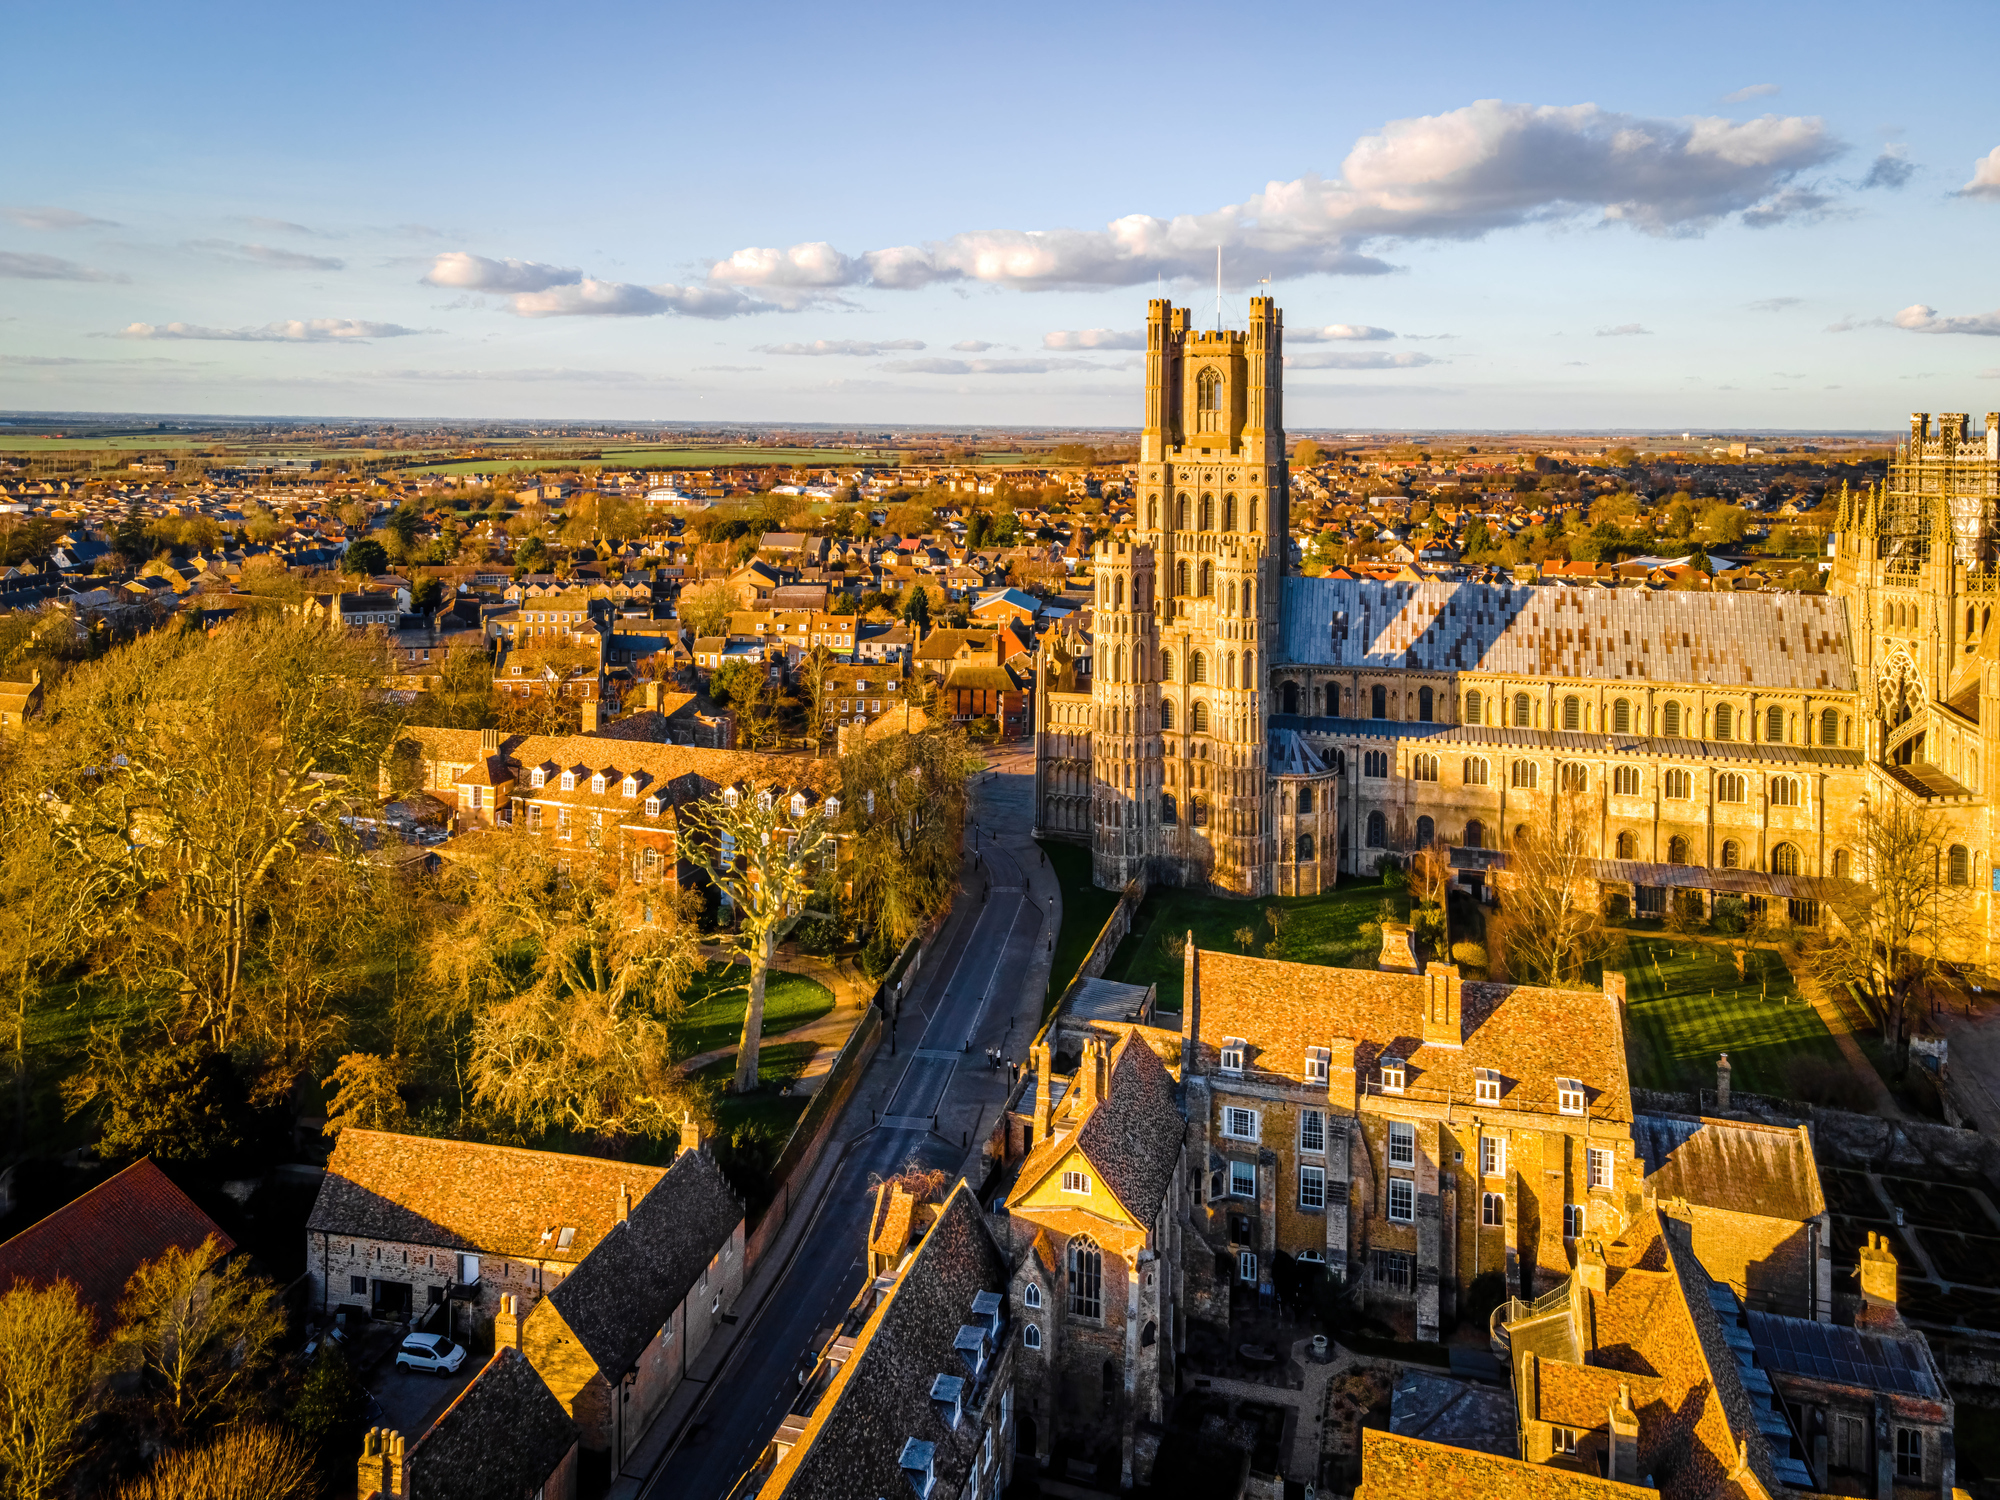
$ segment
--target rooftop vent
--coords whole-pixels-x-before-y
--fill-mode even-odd
[[[559,1250],[567,1250],[571,1248],[577,1231],[575,1227],[567,1226],[560,1229],[557,1240],[557,1246]]]

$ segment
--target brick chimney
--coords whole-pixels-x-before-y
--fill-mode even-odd
[[[1620,1382],[1618,1402],[1609,1409],[1609,1451],[1606,1477],[1618,1483],[1636,1485],[1640,1484],[1638,1447],[1639,1423],[1631,1398],[1628,1384]]]
[[[1726,1053],[1719,1054],[1717,1066],[1717,1113],[1727,1112],[1731,1106],[1731,1066]]]
[[[595,698],[587,698],[580,704],[581,732],[587,734],[596,732],[600,726],[600,704]]]
[[[485,757],[493,757],[499,753],[500,745],[500,731],[496,728],[488,728],[481,731],[480,754]]]
[[[1423,1033],[1425,1044],[1455,1047],[1463,1046],[1461,1006],[1462,982],[1457,965],[1433,963],[1423,977],[1426,989]],[[1385,935],[1385,955],[1387,951],[1387,939]],[[1389,924],[1384,924],[1385,934]]]
[[[1421,971],[1411,940],[1411,929],[1408,923],[1382,922],[1381,927],[1382,946],[1378,958],[1377,969],[1382,971],[1415,974]]]
[[[1186,933],[1184,952],[1184,982],[1182,1006],[1183,1068],[1184,1074],[1198,1071],[1197,1047],[1200,1027],[1200,977],[1198,952],[1191,928]]]
[[[518,1294],[503,1293],[494,1320],[495,1349],[510,1347],[518,1349],[520,1345],[520,1325],[522,1317],[522,1303]]]
[[[1031,1146],[1040,1144],[1049,1137],[1052,1108],[1052,1063],[1050,1046],[1045,1042],[1032,1045],[1030,1049],[1030,1065],[1036,1073],[1036,1092],[1033,1110],[1033,1139]]]
[[[1890,1246],[1887,1236],[1871,1231],[1859,1253],[1859,1278],[1862,1304],[1856,1315],[1856,1326],[1877,1331],[1900,1329],[1903,1321],[1898,1306],[1898,1263]]]
[[[1337,1112],[1354,1113],[1357,1095],[1356,1044],[1352,1037],[1336,1037],[1331,1040],[1327,1091],[1330,1108]]]
[[[1588,1237],[1580,1242],[1577,1252],[1576,1274],[1581,1288],[1599,1297],[1607,1293],[1608,1267],[1602,1241],[1595,1237]]]
[[[683,1118],[680,1128],[679,1143],[676,1158],[689,1152],[701,1150],[703,1144],[701,1127],[690,1112],[684,1111]]]
[[[381,1500],[408,1500],[405,1485],[405,1444],[401,1434],[390,1428],[371,1428],[364,1436],[364,1450],[358,1465],[358,1492],[361,1497],[379,1496]]]
[[[1075,1102],[1074,1114],[1080,1117],[1100,1101],[1100,1088],[1101,1042],[1094,1036],[1084,1039],[1078,1066],[1072,1079],[1071,1096]]]
[[[629,1219],[631,1200],[628,1184],[621,1182],[618,1188],[615,1217],[617,1223],[624,1223]]]

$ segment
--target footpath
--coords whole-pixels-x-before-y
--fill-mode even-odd
[[[964,1048],[975,1056],[994,1045],[1021,1064],[1040,1025],[1061,908],[1059,883],[1032,838],[1032,758],[1020,753],[997,760],[973,788],[960,887],[913,993],[903,999],[898,1050],[882,1045],[835,1124],[834,1138],[797,1194],[788,1220],[748,1278],[732,1313],[710,1340],[607,1492],[609,1500],[672,1495],[671,1477],[653,1473],[679,1440],[714,1384],[725,1380],[733,1358],[754,1337],[759,1314],[811,1237],[832,1182],[853,1143],[872,1131],[895,1092],[925,1024],[925,1008],[940,1003],[958,965],[998,962],[998,953],[981,954],[959,940],[978,920],[992,896],[1021,887],[1024,921],[1039,913],[1041,928],[1035,954],[1019,976],[1002,976],[980,1027]],[[999,1117],[1009,1090],[1007,1070],[968,1068],[957,1073],[938,1111],[937,1134],[965,1145],[961,1173],[977,1186],[983,1170],[983,1143]],[[858,1253],[858,1246],[824,1247],[832,1254]],[[798,967],[826,984],[827,975]],[[784,1035],[797,1040],[811,1027]],[[832,1022],[837,1010],[815,1025]]]

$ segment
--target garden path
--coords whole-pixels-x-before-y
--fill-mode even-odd
[[[822,1017],[782,1033],[765,1032],[764,1041],[813,1042],[818,1048],[792,1086],[795,1093],[810,1094],[817,1090],[850,1035],[861,1022],[877,986],[851,966],[816,955],[780,948],[772,971],[800,975],[824,985],[834,996],[834,1008]],[[738,1055],[740,1042],[685,1058],[678,1066],[689,1075],[709,1064]],[[737,951],[720,945],[704,944],[700,951],[706,960],[747,966],[749,960]]]

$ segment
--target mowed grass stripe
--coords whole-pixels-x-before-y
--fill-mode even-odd
[[[1795,1058],[1810,1057],[1843,1067],[1842,1053],[1813,1008],[1799,995],[1779,954],[1756,948],[1749,953],[1746,980],[1738,981],[1727,947],[1688,939],[1638,939],[1630,942],[1626,962],[1630,1078],[1635,1087],[1665,1090],[1714,1089],[1717,1055],[1727,1052],[1732,1066],[1732,1087],[1749,1092],[1788,1095],[1786,1068]]]

